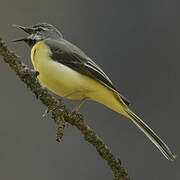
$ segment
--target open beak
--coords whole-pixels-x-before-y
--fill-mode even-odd
[[[14,24],[13,27],[15,27],[22,30],[30,35],[34,33],[34,28],[21,26],[19,25]],[[25,41],[28,39],[26,38],[20,38],[18,39],[12,40],[12,42],[16,42]]]
[[[15,27],[24,31],[29,34],[35,33],[34,32],[34,28],[30,27],[26,27],[14,24],[13,27]]]

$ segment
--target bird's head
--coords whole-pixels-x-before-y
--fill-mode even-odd
[[[14,42],[23,41],[27,43],[31,47],[39,41],[50,38],[53,39],[58,39],[62,38],[62,34],[52,25],[47,23],[40,23],[33,26],[28,26],[26,27],[18,25],[13,25],[13,26],[23,30],[24,31],[28,34],[30,35],[26,37],[14,40]]]

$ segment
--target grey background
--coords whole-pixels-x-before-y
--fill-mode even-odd
[[[180,87],[179,83],[180,33],[179,15],[180,4],[175,0],[97,0],[58,0],[54,1],[46,0],[17,1],[9,0],[0,0],[0,20],[1,24],[0,35],[8,44],[27,64],[31,65],[30,56],[30,49],[24,44],[13,44],[11,40],[18,37],[24,37],[24,33],[16,29],[12,28],[11,24],[29,25],[39,22],[48,22],[53,24],[61,30],[66,38],[80,47],[101,66],[114,82],[115,86],[131,100],[133,110],[137,113],[164,139],[174,152],[180,155],[179,110],[179,93]],[[45,108],[16,76],[1,59],[0,64],[0,136],[0,179],[5,180],[51,180],[67,180],[76,179],[80,180],[101,179],[107,180],[112,179],[111,171],[104,161],[98,156],[94,148],[83,140],[82,136],[73,126],[66,129],[62,143],[58,144],[55,140],[55,127],[53,121],[48,117],[42,118]],[[101,105],[93,102],[87,102],[80,110],[84,115],[86,121],[104,140],[116,156],[120,157],[130,176],[135,180],[153,180],[180,180],[180,160],[178,159],[173,163],[166,160],[155,147],[129,120]],[[72,108],[76,102],[66,101],[67,107]]]

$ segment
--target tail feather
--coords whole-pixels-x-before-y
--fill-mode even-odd
[[[127,107],[124,109],[128,116],[139,129],[144,132],[147,137],[155,144],[160,151],[168,160],[173,161],[176,159],[177,155],[173,155],[173,154],[169,148],[156,134],[151,128],[147,125],[134,113]]]

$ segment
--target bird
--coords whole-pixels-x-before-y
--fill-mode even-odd
[[[23,38],[15,39],[14,42],[18,42],[22,41],[26,43],[31,49],[31,60],[34,68],[39,74],[37,77],[42,85],[54,93],[62,97],[74,100],[80,100],[79,104],[75,107],[74,111],[77,112],[82,104],[87,100],[95,101],[106,106],[116,112],[124,116],[132,121],[152,142],[168,160],[173,161],[178,157],[172,153],[170,149],[147,124],[130,109],[130,101],[123,95],[115,87],[110,79],[99,66],[78,47],[65,39],[60,31],[54,26],[50,24],[46,23],[40,23],[30,26],[14,25],[15,27],[21,29],[29,35]]]

